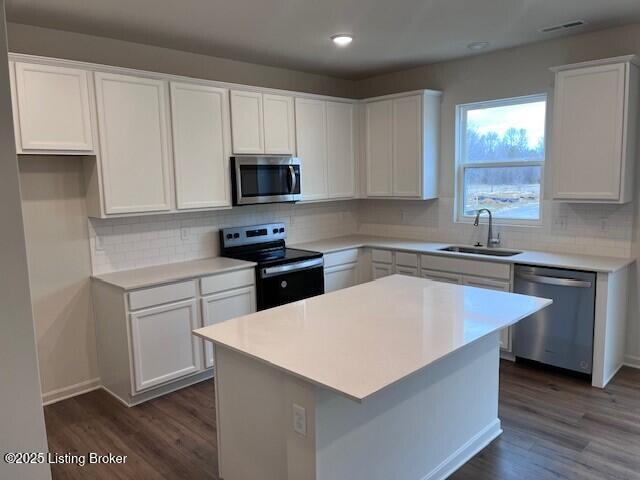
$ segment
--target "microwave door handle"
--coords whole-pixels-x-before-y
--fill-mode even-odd
[[[297,178],[295,172],[295,170],[293,166],[289,165],[289,171],[290,183],[291,187],[290,188],[290,192],[293,194],[295,190],[297,183]]]

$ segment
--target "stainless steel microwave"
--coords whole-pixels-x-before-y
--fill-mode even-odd
[[[233,205],[244,205],[265,203],[294,202],[301,199],[300,159],[295,157],[275,156],[237,156],[231,157]]]

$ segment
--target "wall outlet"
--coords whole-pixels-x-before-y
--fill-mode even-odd
[[[305,437],[307,432],[306,421],[306,412],[305,408],[299,405],[294,403],[293,406],[293,430],[297,433]]]
[[[600,217],[599,221],[600,225],[600,230],[604,232],[608,231],[608,217]]]
[[[94,237],[95,247],[95,251],[100,252],[104,251],[104,247],[102,237],[97,235]]]
[[[557,230],[566,230],[568,225],[568,217],[566,216],[557,216],[556,218],[555,216],[553,223]]]
[[[185,241],[189,239],[190,237],[190,228],[188,227],[181,227],[180,232],[180,236],[182,241]]]

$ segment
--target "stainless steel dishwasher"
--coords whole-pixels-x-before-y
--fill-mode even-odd
[[[517,265],[515,271],[514,292],[524,294],[553,299],[552,305],[522,320],[516,325],[514,335],[514,356],[521,358],[591,375],[592,369],[596,274],[591,272],[574,271],[542,267],[536,267]]]

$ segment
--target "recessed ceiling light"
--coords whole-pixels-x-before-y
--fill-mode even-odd
[[[347,34],[337,34],[330,37],[331,39],[334,43],[335,44],[340,47],[344,47],[348,45],[353,41],[353,37],[351,35]]]
[[[483,42],[485,41],[481,42],[473,42],[467,45],[467,48],[471,50],[481,50],[489,46],[489,42]]]

